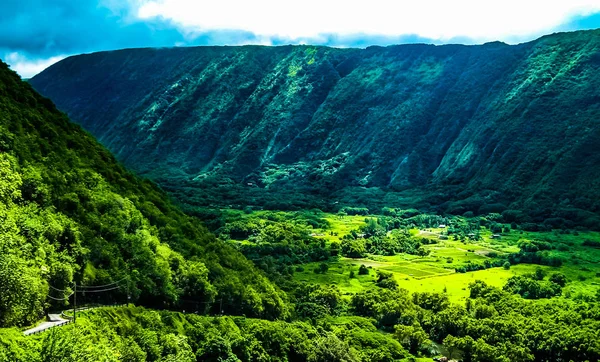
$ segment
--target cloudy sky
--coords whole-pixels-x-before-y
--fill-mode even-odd
[[[498,40],[508,43],[521,43],[552,32],[600,28],[600,0],[390,0],[308,0],[298,1],[276,0],[1,0],[0,5],[0,57],[24,77],[31,77],[53,63],[69,55],[105,50],[135,47],[156,47],[193,45],[294,44],[316,44],[345,47],[359,47],[420,42],[439,44],[450,43],[475,44]]]

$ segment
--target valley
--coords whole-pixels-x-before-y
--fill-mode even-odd
[[[600,360],[600,107],[600,32],[593,30],[552,34],[517,46],[496,42],[474,46],[417,44],[359,49],[316,46],[191,47],[126,49],[67,57],[26,82],[0,61],[0,362],[125,361],[129,362],[260,361],[344,362],[377,361],[422,362],[445,358],[463,362],[560,362]],[[32,328],[61,323],[40,333],[28,334]],[[64,310],[82,306],[75,319]]]
[[[319,267],[324,262],[299,260],[290,264],[292,272],[291,279],[298,282],[337,286],[343,294],[350,296],[359,291],[377,288],[378,271],[390,272],[400,288],[413,292],[445,293],[452,303],[464,303],[469,295],[469,285],[476,280],[481,280],[492,286],[502,288],[510,277],[533,274],[538,268],[546,273],[563,273],[569,281],[563,290],[565,296],[580,298],[591,298],[600,288],[600,248],[583,244],[600,242],[600,233],[587,231],[559,231],[535,232],[519,230],[510,230],[510,224],[493,224],[494,229],[500,228],[507,231],[496,234],[483,225],[477,231],[480,240],[473,240],[460,231],[456,233],[455,224],[482,223],[457,217],[442,228],[437,225],[420,230],[409,222],[408,234],[417,239],[425,237],[436,243],[422,245],[427,254],[423,256],[401,253],[390,255],[380,255],[368,253],[361,257],[350,258],[338,250],[345,237],[353,233],[363,236],[368,221],[378,221],[389,226],[391,217],[382,215],[340,215],[317,212],[316,217],[326,225],[314,224],[315,212],[298,213],[261,211],[246,214],[233,210],[223,210],[230,220],[250,227],[258,225],[276,225],[284,229],[293,230],[290,224],[296,226],[296,233],[310,236],[301,243],[315,243],[336,257],[323,258],[328,270],[322,272]],[[553,246],[546,251],[547,258],[560,258],[561,266],[553,266],[523,263],[504,267],[504,263],[522,250],[520,246],[536,240],[545,242]],[[266,245],[293,245],[295,241],[284,236],[275,242],[269,238],[267,229],[255,228],[249,239],[231,241],[234,245],[243,246],[240,250],[252,259],[252,247],[262,248]],[[480,270],[461,272],[460,268],[466,265],[491,265]],[[358,272],[361,266],[367,267],[367,274],[362,275]],[[472,228],[467,234],[475,235]],[[390,235],[391,231],[386,229],[386,234]],[[491,266],[493,262],[499,266]]]
[[[118,160],[142,176],[153,179],[192,214],[197,207],[262,207],[274,210],[319,209],[336,213],[341,206],[369,208],[375,214],[385,207],[414,208],[428,212],[457,215],[471,212],[477,215],[510,210],[523,212],[519,219],[540,223],[548,219],[558,226],[596,228],[600,225],[599,160],[600,129],[599,30],[551,34],[517,46],[496,42],[473,46],[410,44],[396,46],[340,49],[320,46],[280,46],[202,47],[151,49],[128,49],[67,57],[28,81],[110,150]]]

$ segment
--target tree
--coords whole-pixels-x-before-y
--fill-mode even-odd
[[[326,331],[326,335],[317,339],[312,352],[308,358],[308,362],[349,362],[360,361],[354,350],[348,346],[348,344],[338,338],[335,334]]]
[[[472,362],[474,353],[475,345],[475,340],[470,336],[466,336],[461,338],[457,338],[454,342],[454,347],[462,352],[462,362]]]
[[[329,249],[330,249],[330,255],[333,256],[338,256],[340,249],[340,243],[336,242],[331,242]]]
[[[480,362],[510,362],[506,358],[502,358],[502,356],[499,356],[497,351],[494,347],[490,345],[480,338],[476,340],[473,346],[473,360]]]
[[[543,280],[545,278],[546,274],[546,272],[542,269],[539,267],[537,267],[534,275],[536,280]]]
[[[369,269],[363,264],[361,265],[360,265],[358,273],[360,275],[368,275],[369,273]]]
[[[445,348],[446,348],[448,352],[448,356],[446,356],[450,359],[452,359],[455,354],[459,349],[458,348],[458,338],[455,337],[449,334],[445,339],[444,337],[443,344]]]
[[[25,261],[11,254],[5,253],[0,253],[0,326],[22,325],[24,323],[34,323],[43,313],[43,303],[45,298],[48,293],[48,287],[44,286],[38,276],[40,273],[33,268],[27,266]]]
[[[393,289],[397,289],[398,285],[396,281],[393,277],[392,273],[379,270],[378,269],[377,274],[378,274],[377,285],[382,288],[390,289],[395,290]]]
[[[408,349],[411,354],[416,355],[419,351],[420,347],[428,341],[428,335],[422,328],[419,324],[416,324],[411,326],[399,325],[395,326],[394,331],[395,329],[394,335],[403,346]]]
[[[342,303],[342,298],[341,293],[338,287],[334,285],[324,286],[313,284],[305,285],[294,291],[297,299],[297,304],[300,306],[304,305],[308,303],[310,308],[314,308],[318,306],[319,308],[324,310],[324,315],[321,315],[321,317],[328,315],[336,315],[338,306]],[[305,317],[314,318],[318,313],[314,313],[306,310],[306,305],[303,313],[298,313]]]
[[[567,281],[567,279],[565,275],[557,272],[550,275],[549,280],[550,281],[562,287],[563,287],[566,285]]]
[[[416,251],[416,255],[423,257],[424,257],[430,254],[430,251],[423,248],[424,247],[419,247]]]
[[[361,238],[356,239],[350,238],[343,238],[341,245],[342,255],[352,258],[361,258],[366,256],[366,251],[365,240]]]
[[[443,293],[415,292],[413,295],[413,303],[424,309],[434,311],[432,312],[437,313],[448,307],[450,303],[447,295]]]
[[[213,302],[216,294],[216,289],[212,286],[208,280],[208,270],[203,262],[196,261],[190,261],[181,269],[184,269],[183,274],[180,278],[180,287],[183,291],[183,296],[186,298],[191,298],[198,302],[202,301],[205,305],[209,305],[209,303]]]

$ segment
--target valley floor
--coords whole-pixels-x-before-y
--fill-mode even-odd
[[[300,264],[293,273],[293,279],[300,282],[338,286],[345,295],[376,287],[378,271],[391,272],[399,287],[412,292],[445,292],[453,303],[464,302],[469,294],[468,285],[476,280],[484,281],[489,285],[501,288],[510,277],[521,275],[529,275],[540,269],[547,273],[559,272],[567,276],[568,281],[563,291],[564,296],[582,296],[594,294],[600,287],[600,248],[583,245],[585,241],[600,242],[600,233],[588,231],[562,233],[558,231],[538,232],[515,230],[495,234],[485,227],[478,231],[479,240],[461,240],[449,235],[446,227],[409,228],[410,235],[416,238],[422,237],[436,240],[436,244],[422,245],[429,255],[423,256],[400,253],[388,256],[366,253],[364,257],[356,258],[338,256],[324,262],[328,265],[327,272],[315,272],[324,261],[316,261]],[[507,268],[500,266],[458,273],[455,269],[467,264],[481,264],[503,258],[520,251],[519,242],[540,240],[555,246],[545,253],[562,259],[562,266],[553,266],[525,263],[513,265]],[[308,227],[308,232],[315,240],[323,240],[328,245],[340,242],[353,231],[360,233],[370,220],[375,221],[383,215],[354,216],[323,213],[318,215],[325,223],[324,227]],[[277,223],[297,222],[298,214],[280,212]],[[243,217],[247,220],[256,218],[269,222],[273,213],[260,211]],[[234,240],[234,244],[251,246],[265,241]],[[358,275],[358,269],[362,264],[369,269],[368,275]]]

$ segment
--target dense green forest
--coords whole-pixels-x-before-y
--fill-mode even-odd
[[[32,85],[96,137],[127,166],[153,180],[187,206],[243,207],[250,205],[276,210],[318,209],[336,212],[341,206],[366,207],[378,214],[385,207],[417,208],[423,211],[461,215],[469,211],[479,215],[510,210],[524,211],[523,222],[560,219],[590,228],[600,225],[599,183],[600,101],[600,30],[552,34],[527,43],[510,45],[497,42],[474,46],[417,44],[359,49],[342,49],[308,46],[257,47],[202,47],[159,49],[131,49],[74,56],[59,62],[30,80]]]
[[[180,212],[156,186],[135,176],[123,168],[107,150],[55,108],[51,101],[40,96],[2,62],[0,72],[0,288],[0,326],[28,325],[39,319],[48,308],[61,308],[53,299],[66,299],[72,292],[74,282],[83,285],[101,285],[123,280],[124,288],[103,294],[99,301],[127,301],[128,296],[137,303],[158,308],[178,307],[188,299],[204,302],[205,309],[218,311],[220,304],[227,313],[277,319],[288,314],[283,295],[246,259],[232,248],[219,241],[198,222]],[[79,296],[81,303],[96,298],[88,294]]]
[[[311,292],[303,295],[303,303],[308,304],[312,310],[327,309],[331,315],[317,319],[306,316],[295,322],[271,321],[239,317],[210,317],[170,312],[160,312],[134,308],[104,308],[84,313],[77,323],[34,337],[24,337],[15,330],[0,330],[0,360],[15,361],[211,361],[415,361],[411,354],[441,354],[464,361],[497,362],[536,361],[597,361],[600,357],[600,345],[598,331],[600,327],[600,305],[596,302],[561,300],[545,300],[534,303],[480,282],[470,284],[470,295],[465,306],[450,304],[444,294],[416,293],[411,295],[403,290],[380,288],[356,294],[349,300],[343,299],[335,287],[314,287]],[[436,342],[443,343],[443,352]]]
[[[596,104],[581,109],[573,133],[586,129],[564,159],[542,160],[551,133],[541,129],[515,153],[496,155],[497,149],[516,147],[506,136],[498,140],[494,124],[508,114],[526,114],[543,107],[546,91],[561,103],[594,97],[592,70],[597,66],[595,32],[556,35],[513,47],[500,44],[440,47],[418,46],[340,50],[314,47],[154,49],[120,51],[70,58],[47,71],[68,85],[73,74],[85,74],[99,65],[113,64],[127,80],[128,95],[161,110],[160,98],[187,105],[162,119],[114,104],[106,109],[105,122],[132,117],[153,134],[137,144],[149,159],[136,170],[153,178],[176,199],[177,206],[159,186],[132,173],[118,162],[139,163],[139,156],[117,152],[117,158],[0,61],[0,362],[115,361],[311,361],[386,361],[425,362],[441,356],[464,362],[563,362],[600,360],[600,237],[598,230],[594,148]],[[472,87],[511,88],[524,103],[503,103],[489,94],[478,100],[504,112],[482,129],[475,127],[483,115],[467,106],[464,126],[474,140],[484,134],[489,143],[471,145],[490,157],[470,164],[464,150],[452,155],[457,145],[448,143],[445,156],[427,153],[420,162],[409,155],[406,162],[417,170],[413,176],[402,176],[401,168],[382,159],[356,158],[325,150],[340,135],[327,133],[326,120],[332,121],[332,106],[359,92],[366,98],[342,111],[350,128],[364,105],[391,104],[366,118],[373,123],[401,111],[391,106],[403,96],[390,89],[390,99],[369,91],[384,84],[411,85],[420,91],[405,106],[464,86],[477,77],[489,81]],[[244,105],[248,116],[264,101],[268,102],[260,132],[247,129],[240,118],[230,125],[248,131],[242,147],[226,145],[239,154],[227,161],[213,143],[214,164],[175,163],[177,154],[162,165],[149,150],[158,143],[165,149],[183,147],[203,153],[188,143],[170,144],[179,131],[161,128],[161,124],[211,114],[217,118],[234,109],[215,104]],[[425,147],[423,135],[439,141],[435,125],[462,100],[448,98],[425,110],[414,110],[415,120],[430,122],[425,134],[409,133],[411,147]],[[76,116],[116,89],[116,80],[106,75],[107,82],[94,82],[99,88],[77,91],[64,86]],[[47,314],[73,308],[75,294],[79,305],[101,305],[79,313],[76,322],[26,337],[22,331],[41,322]],[[391,152],[396,141],[385,144],[384,127],[365,137],[357,153],[382,156]],[[447,162],[474,178],[475,185],[454,179],[422,188],[418,185],[428,172],[441,179]],[[283,104],[294,110],[290,128],[277,131],[282,136],[267,137]],[[326,141],[297,147],[312,160],[297,160],[279,142],[290,134],[301,134],[288,143],[301,146],[307,137]],[[169,68],[146,79],[146,72],[178,59],[181,70],[197,62],[187,79]],[[384,181],[390,166],[399,171],[395,177],[415,182],[409,194],[402,194],[402,186]],[[581,56],[561,69],[541,67],[553,49],[552,65],[573,52]],[[511,182],[496,178],[497,189],[487,182],[504,171],[502,162],[516,162]],[[554,75],[543,92],[539,90],[534,68]],[[218,71],[225,61],[233,69],[252,68],[246,78]],[[111,133],[99,137],[108,148],[119,147],[120,138]],[[576,76],[586,80],[577,91],[561,89]],[[224,81],[247,82],[232,94],[223,90]],[[309,113],[313,124],[301,130],[299,114]],[[128,132],[129,122],[117,126],[97,124],[113,131]],[[210,122],[199,126],[196,136],[221,125]],[[495,165],[478,173],[467,171],[485,161]],[[87,286],[118,285],[95,295]],[[88,120],[76,119],[86,127],[99,119],[90,111]],[[302,97],[291,97],[292,80],[299,92],[308,92]],[[141,56],[155,59],[131,70]],[[136,85],[142,79],[157,88],[145,90]],[[387,133],[392,139],[416,124]],[[538,166],[544,177],[523,173]],[[183,111],[202,102],[203,112]],[[218,92],[232,97],[229,103],[215,97]],[[509,78],[491,82],[499,70]],[[369,73],[373,81],[353,87]],[[456,67],[463,61],[474,74]],[[263,142],[270,144],[268,152],[257,146]],[[255,154],[266,160],[256,167]],[[435,79],[421,78],[424,74],[439,74]],[[161,93],[166,83],[174,93]],[[455,142],[465,136],[457,128]],[[248,96],[259,105],[244,103]],[[382,149],[374,153],[371,142]],[[564,177],[576,168],[573,178]]]

